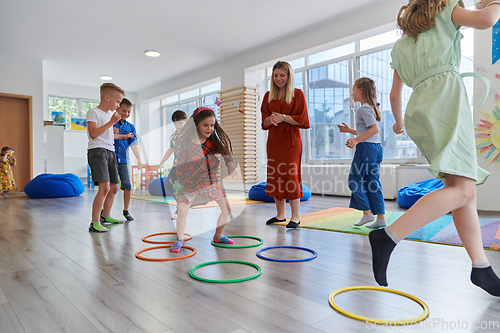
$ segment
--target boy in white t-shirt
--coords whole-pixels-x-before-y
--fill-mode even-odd
[[[87,123],[89,143],[88,144],[88,163],[90,167],[94,184],[99,186],[98,191],[94,199],[92,209],[92,220],[89,229],[92,232],[106,232],[110,230],[102,226],[100,219],[101,209],[103,218],[102,222],[111,223],[122,223],[122,221],[112,218],[110,214],[115,195],[118,191],[119,178],[118,177],[117,162],[115,154],[114,141],[113,125],[119,121],[122,117],[114,111],[119,107],[122,100],[125,94],[121,88],[112,83],[103,83],[100,88],[100,103],[97,108],[88,111],[86,119]],[[112,110],[112,114],[107,112]]]

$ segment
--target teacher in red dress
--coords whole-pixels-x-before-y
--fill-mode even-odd
[[[270,224],[277,222],[285,222],[286,200],[290,202],[292,216],[286,228],[296,228],[300,224],[299,213],[300,199],[303,195],[302,190],[301,167],[302,143],[300,129],[309,129],[309,118],[304,94],[301,90],[294,87],[294,71],[287,62],[279,61],[273,67],[270,91],[265,94],[261,107],[262,119],[262,130],[268,130],[267,151],[267,181],[266,194],[274,198],[278,214],[265,223]]]

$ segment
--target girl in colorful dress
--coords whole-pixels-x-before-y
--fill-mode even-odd
[[[398,13],[397,22],[404,34],[396,43],[392,51],[392,67],[395,71],[390,100],[396,122],[393,127],[395,134],[401,134],[405,125],[408,134],[415,143],[430,164],[429,171],[437,178],[444,178],[445,186],[424,196],[393,224],[385,229],[374,230],[369,234],[375,279],[380,285],[387,286],[386,273],[390,255],[397,243],[414,231],[445,214],[451,211],[454,223],[472,263],[471,282],[493,295],[500,296],[500,280],[492,269],[485,255],[477,210],[476,185],[482,184],[488,176],[487,172],[477,166],[472,113],[462,79],[458,73],[461,57],[460,41],[462,36],[459,30],[462,25],[478,29],[486,29],[494,25],[500,17],[500,1],[484,0],[476,4],[477,11],[465,9],[462,0],[410,0]],[[413,88],[413,92],[408,103],[403,122],[401,98],[403,83]]]
[[[356,129],[352,129],[346,124],[338,125],[340,132],[354,134],[356,138],[346,140],[346,146],[350,148],[356,148],[352,162],[348,180],[348,186],[351,191],[350,208],[352,208],[363,211],[363,216],[359,222],[355,223],[355,226],[361,226],[375,219],[374,215],[377,215],[377,220],[366,227],[373,228],[385,227],[387,224],[385,218],[385,207],[382,186],[380,182],[380,165],[383,159],[383,151],[379,136],[379,128],[378,124],[381,120],[381,112],[378,106],[376,88],[374,81],[368,77],[363,77],[356,80],[353,87],[352,97],[354,101],[363,104],[356,110]]]
[[[13,154],[15,149],[7,147],[3,147],[0,154],[0,194],[3,198],[7,199],[7,193],[12,192],[16,192],[17,190],[16,184],[13,176],[12,167],[16,167],[16,159]]]
[[[267,171],[266,194],[274,198],[277,214],[266,222],[267,226],[276,222],[285,222],[286,200],[289,200],[292,214],[290,221],[285,227],[290,228],[297,228],[300,223],[299,217],[300,199],[303,195],[301,173],[302,143],[300,129],[309,129],[309,118],[304,94],[301,89],[296,89],[294,85],[294,73],[292,67],[287,62],[279,61],[273,67],[270,91],[265,94],[261,105],[262,121],[262,130],[268,130],[267,151]]]
[[[238,173],[231,157],[232,151],[231,141],[218,123],[213,110],[207,107],[199,107],[193,113],[181,131],[175,147],[175,160],[177,180],[174,184],[175,196],[178,202],[177,229],[177,240],[169,251],[179,253],[183,244],[186,221],[190,206],[203,205],[211,201],[216,201],[222,211],[217,221],[217,227],[212,241],[219,243],[233,244],[234,241],[222,235],[224,228],[230,217],[230,206],[224,190],[216,177],[220,162],[215,154],[221,154],[228,169],[229,176],[235,178]]]

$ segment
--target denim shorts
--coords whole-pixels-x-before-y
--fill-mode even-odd
[[[128,163],[118,163],[118,172],[121,183],[121,189],[124,190],[132,190],[132,186],[131,181],[129,170],[130,170],[129,165]]]
[[[97,187],[99,182],[109,182],[114,184],[118,184],[119,182],[117,166],[117,161],[116,157],[115,152],[104,148],[95,148],[88,150],[88,163],[90,167],[93,181]]]

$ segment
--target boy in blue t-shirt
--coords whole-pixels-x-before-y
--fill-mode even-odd
[[[121,183],[121,188],[124,192],[124,205],[123,216],[129,221],[133,221],[134,219],[128,211],[132,193],[132,185],[129,171],[130,169],[130,162],[128,148],[130,147],[136,157],[139,168],[142,166],[141,160],[137,144],[137,138],[135,126],[126,120],[129,117],[133,107],[131,102],[128,99],[124,98],[116,111],[121,116],[121,120],[116,123],[113,127],[114,135],[114,141],[115,153],[117,158],[118,168],[118,172]]]

